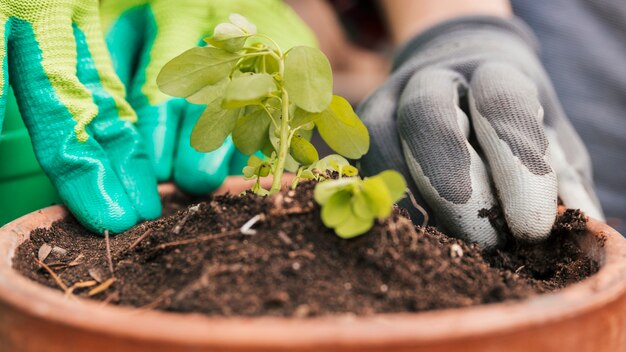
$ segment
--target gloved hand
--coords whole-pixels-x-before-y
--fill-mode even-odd
[[[489,246],[497,245],[501,237],[481,210],[500,205],[511,233],[518,239],[531,242],[546,238],[555,220],[558,195],[568,207],[580,208],[592,217],[601,218],[602,214],[591,186],[590,165],[584,146],[566,118],[552,86],[537,57],[535,42],[531,33],[521,22],[492,17],[469,17],[446,22],[428,30],[408,43],[397,57],[394,72],[387,82],[360,107],[359,114],[369,128],[372,138],[370,152],[361,163],[366,173],[373,174],[388,168],[398,169],[413,180],[420,194],[434,213],[439,225],[451,234]]]
[[[159,217],[161,208],[154,174],[140,136],[131,123],[137,117],[124,99],[124,88],[114,72],[103,39],[98,14],[98,2],[81,0],[0,0],[0,61],[3,67],[0,71],[0,127],[4,116],[9,79],[14,90],[22,116],[30,134],[37,159],[70,210],[90,230],[100,232],[107,229],[113,232],[121,232],[143,219]]]
[[[138,114],[137,126],[147,144],[159,182],[172,178],[179,187],[188,192],[198,194],[208,193],[218,188],[229,174],[240,174],[247,161],[247,157],[238,152],[229,138],[221,148],[210,153],[199,153],[190,146],[191,131],[206,106],[187,103],[184,99],[170,97],[160,92],[156,83],[156,78],[162,67],[170,60],[193,46],[203,45],[202,39],[210,35],[214,27],[221,22],[227,22],[230,13],[240,13],[256,25],[259,33],[270,35],[285,50],[296,45],[316,46],[315,37],[291,9],[278,0],[178,0],[102,0],[101,11],[108,45],[117,72],[127,88],[127,99]]]

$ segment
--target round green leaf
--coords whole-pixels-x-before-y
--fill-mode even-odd
[[[208,85],[200,89],[200,90],[186,98],[187,101],[194,104],[198,104],[202,105],[207,104],[214,104],[221,105],[221,101],[225,93],[225,88],[231,80],[227,77],[216,83],[212,85]]]
[[[352,208],[352,212],[361,218],[366,219],[370,218],[374,218],[375,216],[371,208],[369,203],[369,199],[361,192],[355,192],[352,197],[351,204]]]
[[[290,148],[290,153],[293,158],[299,163],[306,166],[310,165],[318,160],[319,156],[317,151],[313,145],[308,141],[304,138],[298,135],[294,135],[291,141]]]
[[[247,115],[242,116],[238,118],[232,134],[233,141],[237,149],[246,155],[250,155],[263,148],[264,145],[269,137],[268,132],[271,121],[264,109],[258,109]]]
[[[198,152],[208,152],[218,149],[224,142],[224,141],[234,128],[241,109],[226,110],[222,109],[218,106],[210,105],[203,112],[193,129],[191,137],[191,144]]]
[[[347,217],[351,215],[351,196],[349,191],[339,191],[332,195],[323,207],[322,206],[321,216],[323,223],[328,227],[333,228],[341,224]]]
[[[295,46],[286,53],[284,69],[284,86],[288,93],[290,98],[297,106],[306,111],[311,112],[320,112],[326,109],[332,100],[332,92],[333,84],[331,67],[325,55],[319,50],[311,47],[301,46]]]
[[[255,174],[256,168],[252,166],[245,166],[242,171],[243,174],[245,179],[250,179],[255,177]]]
[[[334,151],[348,158],[357,159],[364,155],[369,150],[369,134],[365,126],[354,112],[350,104],[344,98],[337,96],[333,96],[330,106],[315,119],[315,123],[322,138]]]
[[[407,187],[406,182],[403,176],[399,172],[392,170],[386,170],[373,177],[380,178],[384,182],[388,190],[389,194],[391,198],[394,203],[403,198]]]
[[[382,219],[387,217],[391,214],[393,202],[386,184],[381,178],[372,177],[365,179],[362,183],[362,193],[366,198],[371,210],[377,218]]]
[[[343,178],[336,180],[330,180],[323,182],[317,184],[314,191],[314,198],[317,203],[321,205],[324,205],[332,195],[342,190],[347,190],[351,192],[355,184],[361,180],[357,178]]]
[[[271,75],[263,73],[258,74],[253,74],[243,75],[235,78],[227,85],[222,106],[225,108],[236,108],[260,103],[260,101],[271,93],[277,90],[274,80]]]
[[[157,83],[161,91],[167,94],[178,97],[187,97],[197,92],[205,86],[214,84],[227,77],[241,55],[212,47],[195,47],[184,52],[167,63],[162,69],[157,77]]]
[[[354,214],[355,213],[350,212],[350,215],[339,225],[335,229],[335,233],[340,237],[347,239],[355,237],[365,233],[366,232],[371,229],[374,223],[374,219],[372,218],[363,219]]]

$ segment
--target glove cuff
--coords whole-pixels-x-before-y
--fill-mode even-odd
[[[422,32],[410,40],[402,47],[398,51],[394,59],[392,70],[395,70],[431,41],[441,36],[453,34],[459,32],[477,30],[490,30],[501,32],[508,32],[525,42],[531,49],[538,53],[539,51],[539,44],[532,30],[520,19],[516,17],[508,18],[504,18],[492,16],[465,16],[442,22]]]

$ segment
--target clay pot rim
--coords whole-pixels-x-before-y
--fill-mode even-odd
[[[602,266],[596,275],[555,293],[540,295],[521,301],[417,313],[395,313],[358,317],[344,315],[299,319],[275,317],[236,318],[210,317],[199,314],[185,314],[154,311],[139,311],[134,308],[101,305],[101,303],[83,299],[69,300],[60,292],[33,282],[11,269],[12,254],[20,236],[39,226],[28,223],[33,217],[46,226],[66,215],[67,211],[62,206],[53,206],[29,214],[0,228],[0,291],[0,299],[26,314],[52,322],[89,331],[96,331],[112,336],[123,336],[135,339],[182,343],[192,346],[228,346],[233,347],[262,346],[266,347],[352,344],[393,346],[411,343],[427,343],[471,337],[476,338],[493,333],[508,334],[520,329],[539,329],[543,325],[564,317],[578,317],[619,299],[626,291],[626,239],[607,225],[592,219],[588,224],[588,232],[605,237],[605,245],[598,253]],[[174,190],[173,185],[161,185],[160,191],[167,194]]]

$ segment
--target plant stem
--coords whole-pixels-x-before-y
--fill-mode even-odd
[[[282,109],[281,122],[279,144],[278,157],[271,188],[269,193],[276,193],[280,191],[282,184],[282,177],[288,152],[289,144],[289,99],[287,91],[282,87],[282,99],[281,97]]]

